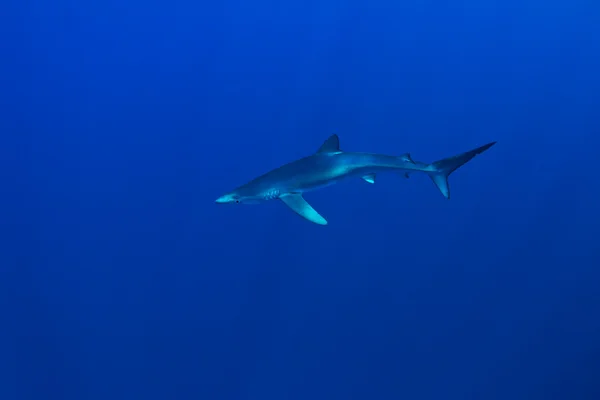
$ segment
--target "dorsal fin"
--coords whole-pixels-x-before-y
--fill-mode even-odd
[[[333,134],[321,145],[317,151],[317,153],[331,153],[340,152],[339,138],[337,134]]]
[[[410,154],[411,153],[405,153],[401,155],[400,154],[399,158],[406,162],[413,164],[415,163],[412,158]]]

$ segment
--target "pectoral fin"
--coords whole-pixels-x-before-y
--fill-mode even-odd
[[[367,182],[371,184],[373,184],[375,183],[376,175],[374,174],[369,174],[364,176],[363,175],[362,179]]]
[[[301,194],[290,194],[280,197],[280,198],[284,203],[296,213],[311,222],[321,225],[327,225],[327,221],[317,212],[313,209],[309,203],[308,204]]]

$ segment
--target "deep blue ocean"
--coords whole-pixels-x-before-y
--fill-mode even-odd
[[[600,2],[577,0],[234,1],[10,0],[1,7],[0,126],[0,400],[174,399],[279,400],[313,399],[424,400],[600,399],[600,11]],[[400,155],[409,151],[415,160],[430,162],[495,141],[499,143],[450,176],[452,198],[446,201],[425,174],[380,174],[374,186],[355,178],[304,196],[330,222],[326,227],[308,223],[276,200],[260,205],[216,205],[216,197],[278,166],[313,153],[332,133],[340,136],[342,150]]]

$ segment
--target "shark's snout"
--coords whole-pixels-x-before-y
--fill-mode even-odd
[[[216,203],[221,204],[225,204],[238,202],[233,194],[229,193],[221,196],[215,200]]]
[[[229,202],[231,200],[229,200],[227,195],[225,195],[218,197],[215,201],[216,203],[221,204],[225,204]]]

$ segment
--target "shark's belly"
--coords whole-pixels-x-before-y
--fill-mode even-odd
[[[354,176],[360,173],[362,166],[352,162],[353,158],[343,157],[345,158],[329,155],[315,155],[291,163],[281,167],[266,174],[253,182],[253,186],[261,195],[264,200],[280,197],[290,193],[301,193],[311,191],[330,186],[347,177]]]
[[[347,167],[339,166],[341,167],[327,168],[316,168],[310,171],[300,172],[291,177],[283,184],[282,191],[299,193],[311,191],[327,187],[335,184],[351,174]]]

